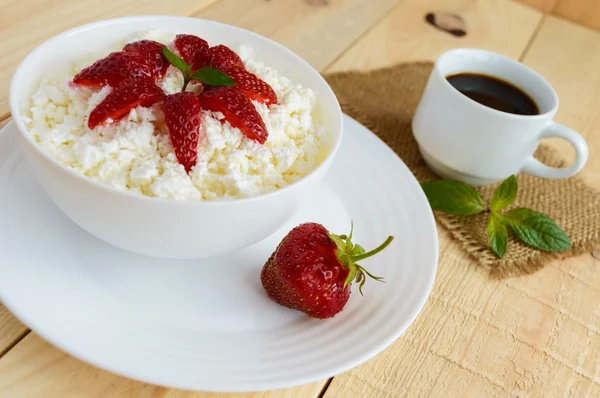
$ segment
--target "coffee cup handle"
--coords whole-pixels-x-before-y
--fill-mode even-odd
[[[532,156],[525,165],[522,170],[523,172],[544,178],[553,179],[561,179],[571,177],[577,174],[584,166],[588,158],[588,147],[583,137],[578,133],[558,123],[553,122],[541,132],[540,138],[561,138],[569,142],[575,150],[576,154],[576,159],[571,165],[565,168],[557,168],[546,166]]]

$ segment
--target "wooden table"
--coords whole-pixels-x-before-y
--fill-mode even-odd
[[[101,18],[154,13],[187,15],[217,20],[250,29],[285,44],[323,72],[380,67],[411,60],[433,60],[443,50],[460,46],[482,47],[518,59],[540,72],[554,85],[562,100],[557,120],[581,132],[590,144],[590,159],[582,176],[600,189],[600,33],[577,24],[509,0],[178,0],[173,2],[144,0],[0,0],[0,40],[3,55],[0,59],[0,120],[9,121],[7,102],[9,80],[17,63],[39,42],[67,28]],[[440,262],[434,289],[421,315],[403,336],[382,353],[366,363],[334,378],[287,390],[238,395],[250,397],[326,397],[473,396],[600,397],[600,251],[553,263],[532,276],[495,282],[459,249],[444,231],[440,230]],[[170,390],[129,380],[85,364],[56,349],[20,323],[0,303],[0,397],[218,397],[227,395]],[[465,19],[468,35],[458,39],[423,22],[425,13],[449,10]],[[570,15],[562,9],[571,5],[564,0],[522,0],[546,11],[556,7],[558,15]],[[564,142],[550,142],[572,159],[571,149]],[[578,10],[582,23],[595,26],[585,11]]]

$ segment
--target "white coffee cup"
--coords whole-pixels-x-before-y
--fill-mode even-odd
[[[442,178],[459,180],[474,185],[490,184],[521,172],[552,179],[568,178],[578,173],[586,163],[588,155],[587,144],[580,134],[552,120],[557,110],[559,102],[557,94],[550,84],[534,71],[519,62],[498,54],[478,49],[453,49],[443,53],[436,62],[412,122],[413,133],[425,162],[431,170]],[[447,76],[467,72],[487,75],[501,79],[519,88],[530,96],[538,106],[540,115],[520,115],[499,111],[476,102],[460,92],[447,81]],[[567,140],[576,150],[576,159],[568,168],[556,168],[546,166],[532,156],[542,138],[558,137]]]

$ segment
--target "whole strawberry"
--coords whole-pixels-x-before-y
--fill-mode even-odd
[[[349,236],[331,234],[323,225],[315,223],[304,223],[291,230],[284,238],[264,266],[261,273],[261,283],[270,298],[281,305],[303,312],[314,318],[330,318],[342,311],[350,296],[350,286],[353,281],[359,284],[360,294],[367,276],[379,281],[383,278],[372,275],[356,262],[375,255],[387,247],[393,239],[391,235],[384,243],[367,253],[360,245],[352,244],[352,229]]]

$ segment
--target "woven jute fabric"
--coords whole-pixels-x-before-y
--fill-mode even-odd
[[[573,244],[569,251],[560,253],[547,253],[532,248],[510,237],[508,250],[503,259],[498,259],[490,249],[487,238],[487,224],[489,216],[488,212],[473,216],[452,216],[436,212],[436,218],[441,226],[449,231],[452,237],[482,266],[489,270],[492,277],[503,278],[532,273],[546,265],[554,258],[572,256],[595,249],[600,243],[600,193],[587,186],[580,177],[558,180],[549,180],[522,174],[518,176],[519,193],[512,207],[525,207],[545,213],[555,220],[569,235]],[[426,166],[420,154],[411,129],[411,121],[433,65],[429,62],[415,62],[367,72],[346,72],[330,74],[325,76],[336,94],[345,112],[369,128],[393,149],[421,182],[438,178]],[[552,167],[565,167],[565,161],[558,151],[542,144],[534,155],[542,162]],[[488,204],[497,184],[478,188]],[[394,173],[393,169],[381,172]]]

